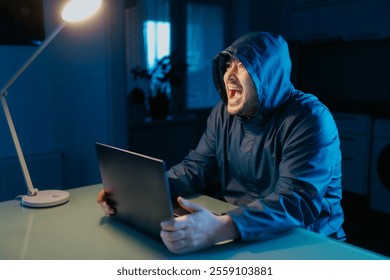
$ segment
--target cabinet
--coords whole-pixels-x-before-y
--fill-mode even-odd
[[[340,139],[340,146],[342,154],[342,179],[343,191],[363,195],[367,195],[369,182],[370,162],[371,138],[372,117],[368,115],[343,113],[334,113],[334,117],[339,131]]]
[[[390,2],[385,0],[302,0],[295,0],[292,9],[292,29],[289,37],[296,40],[308,42],[312,41],[333,40],[357,40],[386,38],[390,37]]]

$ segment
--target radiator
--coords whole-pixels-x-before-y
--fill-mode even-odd
[[[37,190],[53,189],[63,189],[63,157],[61,153],[46,153],[37,155],[25,156],[26,163],[34,186]],[[19,195],[27,194],[27,188],[17,156],[11,158],[0,158],[0,201],[15,199]]]

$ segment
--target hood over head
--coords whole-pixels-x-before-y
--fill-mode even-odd
[[[258,93],[259,101],[258,115],[263,115],[272,111],[283,103],[289,96],[293,89],[290,79],[291,69],[291,62],[287,42],[279,35],[267,32],[251,32],[239,38],[230,46],[218,54],[213,60],[212,70],[214,83],[221,97],[225,104],[227,103],[227,95],[223,78],[226,68],[226,62],[229,57],[241,60],[253,81]]]

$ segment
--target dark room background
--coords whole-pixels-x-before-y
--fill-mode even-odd
[[[343,163],[344,206],[346,217],[345,225],[349,242],[390,256],[389,230],[390,212],[390,2],[382,0],[171,0],[104,0],[104,10],[87,24],[78,26],[68,25],[51,44],[8,91],[7,99],[35,187],[65,189],[100,183],[93,142],[103,142],[165,159],[169,166],[180,160],[190,149],[195,147],[203,131],[208,112],[218,99],[212,84],[210,63],[213,56],[239,36],[249,31],[263,30],[281,33],[289,43],[293,66],[292,80],[296,88],[317,95],[333,112],[340,132]],[[33,52],[46,36],[50,34],[60,22],[58,13],[65,0],[4,0],[0,5],[0,82],[2,87]],[[175,65],[186,65],[174,74],[179,82],[169,84],[169,109],[167,118],[153,119],[142,98],[136,99],[134,89],[139,88],[147,95],[149,81],[134,76],[133,69],[150,69],[160,57],[174,53]],[[16,195],[24,194],[26,190],[4,114],[0,113],[0,200],[14,199]]]

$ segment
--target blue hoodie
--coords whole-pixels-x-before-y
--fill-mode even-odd
[[[191,150],[182,162],[172,167],[168,172],[172,193],[176,195],[186,195],[194,192],[208,194],[238,206],[235,210],[228,212],[239,232],[241,240],[260,240],[267,239],[295,227],[300,227],[341,240],[345,240],[345,234],[342,228],[344,217],[340,202],[342,197],[341,178],[341,157],[339,137],[336,125],[330,112],[315,96],[296,90],[290,81],[291,63],[287,44],[281,36],[266,32],[253,32],[240,37],[229,47],[217,55],[213,61],[213,79],[222,100],[214,107],[208,118],[206,129],[195,150]],[[223,77],[225,70],[225,63],[228,57],[238,58],[242,62],[252,79],[258,92],[259,104],[256,116],[250,119],[229,115],[226,110],[227,97]]]

